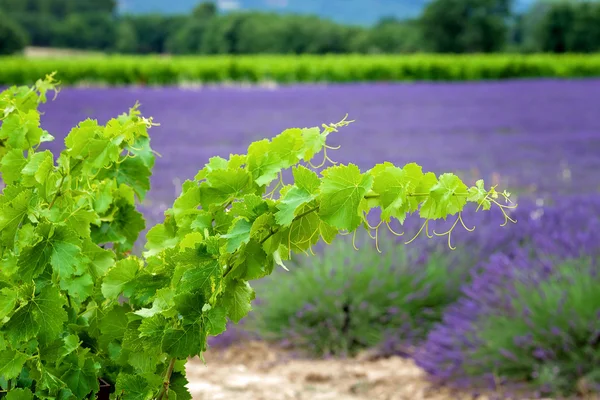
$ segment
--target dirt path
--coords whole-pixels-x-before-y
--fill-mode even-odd
[[[245,400],[356,400],[360,399],[379,400],[415,400],[424,399],[439,400],[472,399],[472,397],[444,390],[432,390],[424,378],[424,374],[411,361],[396,357],[385,359],[369,359],[368,353],[351,360],[314,360],[294,359],[292,353],[258,342],[252,342],[222,350],[212,348],[205,356],[207,365],[196,359],[188,364],[189,389],[196,400],[212,400],[228,399]]]

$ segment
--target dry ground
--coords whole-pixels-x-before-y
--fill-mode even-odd
[[[425,374],[410,360],[397,357],[385,358],[377,358],[368,353],[364,353],[353,359],[308,359],[294,356],[293,352],[261,342],[247,342],[224,349],[212,349],[205,354],[206,366],[198,359],[194,359],[189,362],[187,372],[190,383],[189,388],[195,400],[346,400],[490,400],[500,398],[497,393],[491,393],[487,396],[474,397],[470,394],[443,389],[433,389],[426,379]],[[600,396],[585,396],[577,399],[588,400],[600,400]],[[514,397],[510,400],[528,400],[528,397]],[[547,398],[542,400],[559,400]]]
[[[223,350],[212,349],[205,355],[206,365],[196,358],[188,364],[189,389],[196,400],[208,400],[232,399],[241,400],[356,400],[360,399],[379,400],[417,400],[424,399],[437,400],[472,399],[472,396],[449,391],[432,389],[424,377],[424,373],[409,360],[396,357],[385,359],[374,359],[366,353],[354,359],[342,360],[309,360],[293,357],[290,352],[259,342],[252,342],[231,347]],[[481,396],[479,400],[488,399]]]

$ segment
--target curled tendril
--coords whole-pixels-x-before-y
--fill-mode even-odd
[[[379,227],[383,222],[384,221],[380,221],[380,223],[376,226],[371,226],[368,221],[367,216],[368,218],[368,214],[364,211],[363,212],[363,220],[367,227],[368,227],[368,231],[378,229]]]
[[[358,251],[359,249],[356,245],[356,238],[357,230],[354,230],[352,240],[352,245],[354,249]]]
[[[434,235],[439,236],[448,236],[448,245],[451,250],[455,250],[457,248],[452,246],[451,241],[451,236],[452,232],[455,228],[461,218],[459,213],[459,216],[455,221],[449,230],[443,233],[438,233],[434,231],[436,230],[433,231]]]
[[[114,162],[117,165],[119,165],[126,161],[129,158],[133,158],[131,159],[138,157],[137,155],[127,151],[126,153],[121,159]]]
[[[380,223],[375,230],[375,243],[377,251],[381,254],[382,252],[379,247],[378,238],[379,226],[382,224]]]
[[[406,242],[404,243],[407,245],[413,242],[420,234],[423,230],[425,227],[425,231],[428,238],[432,238],[428,232],[428,229],[429,219],[426,219],[425,221],[417,233],[413,238]]]
[[[462,212],[459,212],[458,217],[463,227],[463,228],[469,232],[473,232],[475,230],[475,226],[472,228],[468,228],[465,224],[463,219],[462,218]]]
[[[323,124],[322,125],[322,126],[327,133],[336,132],[337,132],[337,128],[343,127],[348,125],[351,123],[356,122],[353,120],[349,121],[345,120],[349,117],[347,113],[342,120],[337,123]]]
[[[517,220],[510,217],[506,211],[507,209],[509,210],[514,209],[518,206],[516,205],[510,205],[512,206],[503,205],[499,203],[495,200],[491,200],[491,202],[497,205],[500,209],[505,219],[504,223],[499,226],[503,227],[507,225],[509,221],[513,223],[517,223]]]
[[[273,199],[274,194],[277,189],[281,186],[283,187],[284,185],[283,180],[283,176],[281,170],[278,175],[279,175],[279,180],[272,190],[267,194],[264,195],[265,199],[267,197],[271,199]]]
[[[328,161],[332,164],[334,165],[338,163],[334,161],[327,155],[327,149],[329,148],[328,146],[324,146],[323,152],[324,156],[323,161],[317,166],[316,166],[310,161],[308,161],[308,163],[313,169],[317,169],[323,167],[326,163]]]
[[[404,235],[405,232],[399,233],[395,232],[391,227],[389,223],[389,222],[386,221],[385,223],[389,231],[394,235],[399,237]]]

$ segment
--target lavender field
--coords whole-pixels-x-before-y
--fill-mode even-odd
[[[252,141],[273,136],[288,127],[314,126],[340,120],[347,112],[356,122],[333,137],[331,142],[343,146],[333,154],[333,159],[340,162],[355,162],[363,169],[385,160],[400,164],[415,161],[432,171],[457,171],[466,179],[482,176],[516,192],[536,193],[540,195],[599,192],[600,182],[597,173],[600,167],[600,121],[597,103],[600,91],[600,80],[558,81],[535,80],[491,83],[417,84],[374,84],[289,86],[278,88],[207,88],[195,90],[172,88],[64,89],[56,100],[44,106],[43,125],[58,138],[64,137],[77,122],[86,118],[97,118],[102,123],[126,110],[139,100],[143,114],[152,117],[162,125],[152,129],[152,145],[163,157],[157,160],[149,197],[154,207],[163,208],[175,198],[177,183],[192,177],[211,156],[243,152]],[[58,149],[63,144],[59,140],[52,145]]]

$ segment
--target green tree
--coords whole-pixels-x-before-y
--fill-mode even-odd
[[[507,22],[511,9],[511,0],[435,0],[428,4],[421,18],[421,23],[423,31],[423,37],[431,51],[449,53],[484,52],[493,52],[502,49],[505,44],[507,32]]]
[[[45,47],[51,46],[53,42],[59,24],[59,20],[51,15],[38,12],[21,12],[19,13],[11,13],[10,18],[21,26],[23,27],[29,38],[29,42],[32,46]]]
[[[138,38],[137,33],[133,25],[130,21],[124,20],[126,21],[120,21],[117,28],[115,50],[120,53],[133,53],[137,52],[138,46]]]
[[[540,50],[548,52],[562,53],[568,51],[568,40],[569,32],[573,25],[575,18],[575,11],[573,5],[566,2],[557,3],[551,5],[534,29],[535,40],[538,44]]]
[[[27,35],[23,28],[13,21],[6,15],[0,11],[0,55],[6,55],[15,53],[23,50],[28,43]]]
[[[369,32],[367,42],[368,52],[385,53],[415,52],[423,48],[420,28],[419,24],[414,21],[402,21],[392,18],[384,18],[377,23]]]
[[[188,16],[167,16],[156,14],[138,15],[124,17],[123,20],[131,23],[135,30],[138,41],[138,47],[137,52],[142,54],[155,53],[164,53],[167,49],[167,44],[169,40],[176,32],[188,20]]]
[[[165,45],[168,52],[179,54],[191,54],[203,52],[203,41],[206,32],[212,19],[216,18],[217,12],[217,8],[215,4],[211,2],[202,2],[192,12],[191,16],[187,18],[183,25],[170,34]]]
[[[575,52],[594,52],[600,50],[600,3],[596,2],[584,2],[574,4],[574,13],[573,22],[567,33],[566,41],[568,51]]]
[[[198,20],[209,20],[216,16],[218,11],[216,4],[211,1],[206,2],[201,2],[193,9],[192,13],[192,17]]]
[[[105,13],[114,14],[116,10],[117,2],[116,0],[66,0],[67,6],[67,13],[88,13],[92,12],[97,13]],[[65,1],[63,0],[58,0],[58,1]],[[57,1],[57,0],[52,0],[53,1]]]
[[[114,18],[108,14],[91,13],[81,14],[70,14],[58,27],[53,45],[59,47],[96,50],[107,50],[113,48],[116,37],[116,27]]]

